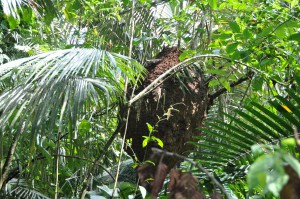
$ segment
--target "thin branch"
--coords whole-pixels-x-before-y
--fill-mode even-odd
[[[58,198],[58,194],[59,178],[59,158],[57,157],[55,157],[55,194],[54,198],[56,199]],[[60,146],[60,135],[61,137],[60,133],[61,134],[59,130],[58,135],[58,139],[56,140],[58,140],[56,149],[56,153],[59,154]]]
[[[246,75],[246,76],[240,78],[236,81],[230,84],[231,89],[232,88],[252,78],[253,73],[252,72],[248,72]],[[211,104],[213,100],[218,97],[222,94],[228,91],[227,90],[226,88],[225,88],[223,88],[219,90],[218,91],[211,95],[209,95],[210,100]]]
[[[210,180],[223,192],[227,199],[229,199],[231,198],[225,190],[223,186],[205,169],[202,165],[193,161],[189,159],[184,156],[180,155],[176,153],[169,152],[156,148],[151,148],[151,150],[155,153],[161,154],[169,156],[171,156],[182,159],[183,160],[189,162],[194,166],[198,168],[207,175]]]

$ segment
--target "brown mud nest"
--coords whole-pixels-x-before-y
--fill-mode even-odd
[[[126,152],[133,157],[137,157],[141,162],[149,159],[157,164],[160,160],[167,166],[167,173],[179,161],[172,157],[164,157],[163,159],[152,154],[150,148],[155,147],[161,148],[156,142],[152,141],[148,143],[147,147],[143,148],[142,145],[145,136],[149,136],[149,132],[147,123],[154,127],[155,131],[152,135],[163,141],[163,149],[174,153],[183,154],[193,148],[187,142],[193,140],[192,136],[201,135],[198,129],[202,124],[207,112],[208,106],[208,89],[202,73],[196,72],[192,68],[186,69],[189,73],[189,78],[182,78],[173,76],[162,83],[150,93],[132,105],[129,117],[126,138],[132,141],[131,147],[125,147]],[[164,48],[156,57],[156,62],[147,66],[148,74],[140,86],[136,89],[135,94],[141,91],[158,77],[166,71],[179,63],[180,50],[177,48]],[[142,181],[155,176],[155,169],[149,165],[138,167],[138,174],[140,178],[140,183],[147,188],[148,191],[151,191],[154,185],[150,183]],[[124,136],[124,128],[120,132]]]

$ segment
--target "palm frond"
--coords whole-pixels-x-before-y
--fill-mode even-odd
[[[26,184],[24,179],[19,179],[21,180],[14,180],[10,181],[9,185],[7,186],[11,187],[9,192],[7,193],[10,195],[14,197],[20,198],[24,198],[41,199],[49,199],[51,198],[43,194],[37,190],[36,190],[32,188],[28,187],[28,185]]]
[[[8,16],[12,16],[14,18],[19,20],[20,18],[20,12],[22,12],[22,7],[25,6],[29,6],[35,12],[37,16],[43,16],[42,12],[45,15],[50,15],[53,20],[53,18],[56,14],[57,16],[57,11],[54,6],[53,1],[49,0],[2,0],[1,1],[4,14]]]
[[[23,4],[27,2],[24,0],[3,0],[1,1],[4,13],[5,14],[9,16],[10,15],[11,15],[15,18],[19,18],[18,11],[18,9],[20,9],[22,5]]]
[[[255,160],[251,152],[251,146],[255,144],[276,144],[282,139],[293,136],[293,126],[299,126],[300,122],[299,99],[299,92],[295,90],[289,89],[286,91],[288,97],[277,96],[266,105],[265,106],[261,105],[256,102],[252,102],[241,110],[235,110],[236,115],[228,114],[224,114],[231,122],[225,122],[219,119],[215,119],[206,123],[206,127],[201,128],[203,135],[195,138],[199,140],[196,142],[189,142],[194,145],[198,146],[198,150],[193,151],[197,158],[201,163],[209,168],[213,168],[216,170],[221,170],[225,171],[224,175],[228,176],[221,179],[226,183],[231,180],[237,180],[245,175],[246,172],[241,172],[244,174],[232,176],[232,169],[237,170],[242,166],[248,166],[243,168],[247,169],[250,164]]]
[[[116,101],[118,97],[124,95],[122,91],[126,76],[130,82],[136,84],[138,78],[144,76],[144,68],[136,61],[121,55],[101,50],[93,49],[70,49],[57,51],[41,54],[36,56],[13,61],[0,66],[0,80],[4,89],[0,95],[0,109],[3,113],[0,118],[1,126],[3,132],[14,132],[11,130],[16,129],[16,134],[20,134],[24,132],[30,132],[33,136],[37,134],[49,136],[49,133],[65,131],[70,124],[74,130],[77,119],[87,113],[91,113],[97,109],[106,109],[112,101]]]

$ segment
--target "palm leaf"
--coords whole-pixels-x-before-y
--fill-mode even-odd
[[[20,6],[26,2],[23,0],[3,0],[1,1],[4,13],[4,14],[8,15],[12,15],[14,18],[18,18],[19,17],[18,13],[18,9],[22,7]]]
[[[143,75],[143,67],[135,61],[120,55],[94,49],[71,49],[46,53],[39,55],[10,62],[0,66],[0,81],[6,82],[5,88],[0,97],[0,110],[3,110],[3,116],[0,120],[6,127],[10,127],[14,126],[16,122],[24,120],[24,126],[32,122],[35,130],[46,128],[45,123],[48,117],[52,118],[49,122],[54,124],[54,119],[59,115],[64,116],[71,116],[73,124],[81,113],[89,110],[93,107],[100,107],[109,103],[117,96],[122,94],[122,83],[127,76],[131,82],[136,83],[137,75]],[[32,120],[25,119],[25,112],[30,113]],[[68,104],[63,110],[63,104]]]
[[[46,137],[50,140],[57,140],[59,135],[76,131],[78,121],[91,116],[96,110],[107,110],[111,103],[119,101],[124,97],[123,90],[125,78],[128,78],[129,82],[133,84],[137,83],[138,79],[144,75],[144,67],[134,60],[124,56],[97,49],[70,49],[45,53],[36,56],[13,61],[0,66],[0,81],[2,82],[3,90],[0,94],[0,109],[2,113],[0,117],[1,128],[0,130],[1,140],[0,144],[11,143],[11,149],[4,151],[9,153],[8,158],[15,153],[17,144],[22,135],[27,136],[31,143],[21,143],[25,150],[29,150],[34,155],[33,151],[39,139]],[[10,166],[11,159],[6,161]]]
[[[19,11],[22,11],[22,7],[25,6],[30,6],[35,12],[37,16],[43,16],[43,12],[45,16],[46,15],[49,15],[46,17],[53,19],[54,16],[57,15],[57,11],[54,6],[53,1],[49,0],[23,0],[1,0],[3,10],[4,14],[8,16],[12,16],[13,18],[18,19],[20,18],[19,13]]]
[[[246,172],[241,175],[231,175],[236,173],[239,168],[244,165],[248,166],[255,160],[251,152],[251,146],[255,144],[275,144],[282,139],[293,136],[293,126],[299,126],[300,122],[299,100],[300,98],[298,92],[289,88],[286,92],[289,97],[276,96],[274,99],[269,101],[268,105],[263,106],[255,102],[252,102],[242,110],[235,110],[236,116],[232,116],[232,114],[223,114],[232,121],[229,123],[219,119],[215,119],[212,121],[206,123],[206,127],[201,128],[203,135],[195,138],[199,140],[198,143],[194,142],[189,142],[192,144],[199,147],[198,150],[193,151],[199,162],[204,164],[208,168],[213,168],[225,171],[222,181],[226,182],[237,179],[244,176]],[[242,167],[247,169],[249,167]],[[234,169],[236,172],[232,172]]]

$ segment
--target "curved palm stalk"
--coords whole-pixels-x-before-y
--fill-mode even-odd
[[[5,163],[1,169],[2,173],[0,184],[0,188],[6,180],[8,172],[19,138],[25,133],[31,136],[31,144],[34,145],[36,135],[46,136],[55,135],[62,132],[68,132],[68,128],[72,130],[76,129],[76,122],[78,118],[95,109],[104,109],[119,96],[122,96],[122,89],[125,76],[130,82],[137,83],[136,79],[138,75],[143,76],[143,67],[137,62],[124,56],[97,49],[71,49],[46,53],[39,55],[10,62],[0,66],[0,80],[4,82],[4,90],[0,96],[0,109],[3,115],[0,117],[1,129],[1,138],[5,138],[5,141],[11,143],[9,150],[7,152]],[[4,158],[1,152],[1,161]],[[1,139],[1,145],[3,145],[3,139]]]
[[[206,127],[200,129],[206,134],[200,137],[198,137],[199,143],[191,142],[190,143],[199,147],[200,151],[192,151],[198,155],[199,161],[210,168],[221,169],[228,172],[223,180],[225,183],[229,180],[235,180],[245,175],[245,172],[238,171],[238,168],[243,165],[246,166],[250,165],[254,160],[254,158],[251,153],[251,146],[258,143],[276,143],[280,140],[289,137],[293,137],[293,126],[299,126],[300,122],[299,99],[300,101],[299,92],[289,89],[285,91],[289,94],[289,100],[280,96],[276,96],[274,100],[268,101],[271,108],[267,108],[255,102],[251,102],[249,106],[245,107],[244,110],[237,110],[235,111],[238,117],[236,118],[229,114],[225,114],[226,117],[232,121],[232,123],[226,123],[218,119],[208,123],[206,123]],[[233,168],[235,171],[234,176],[230,176]],[[244,167],[242,168],[246,169],[249,167]]]

